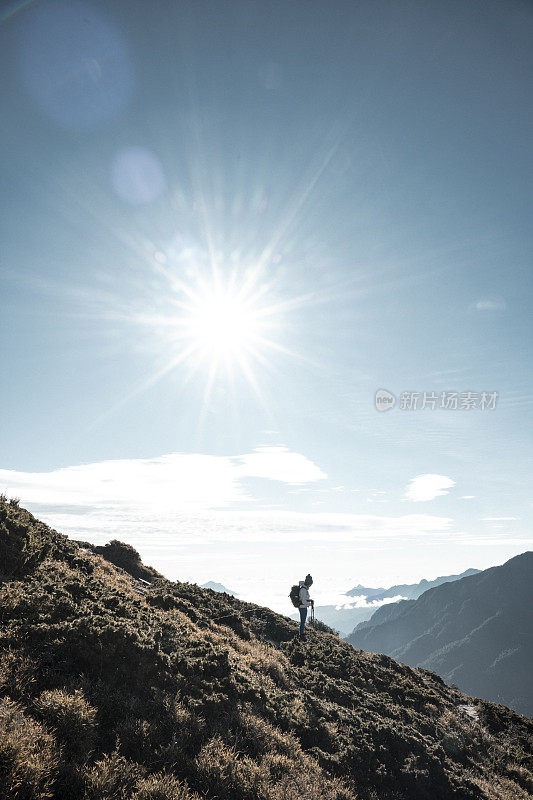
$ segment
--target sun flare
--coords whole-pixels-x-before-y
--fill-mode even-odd
[[[119,402],[121,406],[134,396],[153,386],[171,373],[180,373],[183,387],[195,376],[205,379],[202,413],[214,395],[215,385],[223,386],[222,395],[236,398],[246,383],[260,402],[264,404],[262,387],[266,373],[279,374],[280,362],[287,359],[309,362],[286,342],[289,330],[294,330],[294,320],[289,319],[295,310],[313,301],[313,295],[289,296],[280,295],[279,288],[268,282],[261,265],[245,270],[227,270],[225,275],[220,268],[203,269],[192,263],[178,278],[173,264],[168,264],[164,253],[157,251],[157,272],[166,281],[156,299],[160,307],[154,312],[141,312],[128,317],[154,335],[152,348],[159,356],[160,367]]]
[[[261,336],[266,326],[261,324],[261,311],[253,307],[252,303],[227,290],[209,290],[194,298],[184,322],[184,336],[190,340],[199,356],[213,362],[225,361],[226,363],[240,360],[261,346]]]
[[[218,272],[209,279],[197,275],[195,280],[174,287],[180,297],[173,301],[179,312],[174,316],[173,335],[173,344],[176,355],[171,368],[180,364],[188,366],[189,375],[203,371],[207,373],[206,401],[216,380],[228,380],[232,384],[240,375],[252,387],[257,395],[261,395],[258,378],[261,371],[273,369],[273,356],[294,356],[282,343],[284,326],[283,318],[289,302],[277,299],[267,284],[259,281],[256,273],[251,272],[246,276],[225,280]]]

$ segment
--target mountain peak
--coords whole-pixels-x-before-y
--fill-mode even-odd
[[[224,593],[236,597],[238,596],[237,593],[232,590],[227,588],[222,584],[218,582],[213,581],[209,581],[201,585],[201,588],[208,589],[221,593]]]
[[[476,573],[480,571],[471,568],[462,573],[438,577],[432,580],[423,579],[419,582],[415,584],[400,584],[394,585],[386,589],[380,588],[370,588],[359,585],[345,593],[348,596],[357,596],[364,595],[369,600],[376,601],[391,597],[396,597],[401,596],[407,599],[414,599],[428,589],[446,582],[452,582]]]
[[[530,610],[533,603],[533,552],[527,551],[510,559],[503,565],[472,573],[458,580],[430,588],[416,599],[379,609],[370,620],[357,627],[347,639],[356,647],[367,650],[384,652],[407,664],[431,669],[471,694],[478,694],[509,706],[527,715],[533,715],[533,694],[530,677],[530,666],[533,653],[533,634],[531,628]]]

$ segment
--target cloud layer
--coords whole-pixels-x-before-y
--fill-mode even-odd
[[[162,512],[196,512],[250,502],[252,498],[243,482],[248,478],[255,477],[296,485],[317,481],[327,477],[312,461],[281,446],[259,448],[250,454],[235,456],[214,456],[202,454],[169,454],[150,459],[135,459],[113,460],[64,468],[44,473],[31,473],[0,470],[0,486],[10,494],[19,496],[26,502],[55,506],[107,508],[156,509]]]
[[[215,456],[199,454],[170,454],[150,459],[114,460],[68,467],[44,473],[30,473],[0,470],[0,487],[10,495],[20,497],[24,505],[58,529],[80,538],[115,537],[128,539],[141,533],[163,537],[172,535],[174,542],[215,542],[354,541],[402,537],[406,539],[449,531],[452,522],[450,518],[419,514],[389,517],[372,514],[336,513],[312,513],[260,508],[245,481],[251,478],[282,482],[290,487],[316,483],[328,477],[319,467],[304,456],[280,446],[258,448],[252,453],[236,456]]]
[[[410,500],[419,502],[432,500],[439,496],[448,494],[448,490],[455,485],[455,481],[447,476],[435,474],[422,474],[412,479],[407,488],[405,497]]]
[[[531,544],[497,529],[501,522],[480,522],[492,531],[482,536],[458,529],[453,518],[425,513],[409,513],[386,516],[375,513],[307,512],[265,507],[254,495],[262,482],[276,481],[297,491],[321,491],[325,473],[309,459],[284,447],[267,447],[239,456],[215,456],[200,454],[170,454],[150,459],[117,460],[74,466],[38,474],[0,470],[0,490],[21,498],[22,505],[56,529],[76,539],[102,544],[114,538],[131,543],[141,554],[143,560],[171,579],[197,581],[216,580],[235,588],[242,597],[289,614],[288,587],[309,571],[316,574],[315,598],[321,604],[346,602],[341,593],[357,583],[381,585],[415,581],[449,571],[473,565],[462,548],[497,548],[500,561]],[[454,482],[446,476],[420,475],[408,486],[413,499],[427,500],[446,492]],[[482,565],[477,556],[474,566]],[[438,558],[439,572],[433,561]]]

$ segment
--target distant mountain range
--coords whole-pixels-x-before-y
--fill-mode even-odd
[[[232,590],[227,588],[223,584],[213,581],[209,581],[201,585],[201,588],[205,589],[209,589],[221,593],[225,593],[231,596],[237,597],[238,594]]]
[[[385,607],[397,606],[397,600],[391,603],[390,598],[399,598],[414,599],[418,597],[430,588],[476,574],[480,571],[472,568],[462,573],[455,575],[442,576],[430,581],[423,579],[419,583],[395,585],[388,588],[372,588],[358,585],[346,593],[346,607],[332,605],[316,606],[315,611],[317,618],[339,632],[342,636],[346,636],[353,631],[354,627],[370,619],[381,606],[380,604],[389,601]],[[349,604],[352,597],[366,597],[366,604],[362,606],[349,608]]]
[[[363,595],[369,600],[379,600],[400,595],[406,599],[415,599],[429,589],[443,584],[443,583],[455,581],[471,575],[478,574],[480,570],[470,568],[459,574],[438,577],[430,581],[424,579],[416,584],[401,584],[392,586],[387,589],[381,588],[370,588],[359,585],[345,593],[350,597]]]
[[[377,610],[370,620],[359,625],[347,639],[353,646],[367,651],[384,653],[408,665],[421,667],[437,672],[446,682],[457,684],[461,690],[508,706],[528,716],[533,716],[533,627],[531,621],[531,611],[533,604],[533,552],[529,551],[513,558],[504,564],[428,590],[417,599],[383,606]]]

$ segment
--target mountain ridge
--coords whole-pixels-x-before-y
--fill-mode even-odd
[[[405,596],[405,599],[414,599],[426,591],[430,589],[448,582],[452,582],[480,572],[478,569],[470,568],[461,573],[444,576],[440,576],[432,580],[423,579],[415,584],[399,584],[386,588],[372,588],[359,585],[345,593],[348,596],[355,596],[364,595],[369,599],[376,600],[399,595]]]
[[[531,748],[533,722],[503,707],[464,695],[427,670],[414,670],[383,655],[364,654],[326,631],[309,630],[306,644],[295,639],[296,624],[268,609],[191,585],[154,576],[150,584],[45,525],[22,508],[0,500],[0,800],[110,800],[270,800],[510,800],[527,798],[533,787]],[[129,568],[136,572],[139,562],[124,544]],[[120,542],[112,550],[120,558]]]
[[[533,652],[533,637],[528,616],[533,598],[533,552],[526,551],[501,565],[428,590],[417,599],[400,602],[396,607],[381,607],[369,621],[359,625],[346,639],[356,647],[386,653],[412,666],[422,666],[438,673],[447,681],[457,683],[465,690],[511,706],[530,716],[533,712],[533,695],[527,663],[531,663]]]
[[[317,605],[315,609],[318,618],[324,621],[327,625],[340,632],[341,636],[347,636],[371,620],[382,606],[372,606],[371,603],[383,602],[383,605],[389,605],[385,600],[400,596],[404,596],[409,599],[414,599],[428,589],[446,582],[451,582],[471,574],[476,574],[479,570],[469,569],[457,575],[441,576],[431,581],[423,579],[418,584],[405,584],[395,585],[388,588],[371,588],[358,585],[344,594],[348,597],[365,596],[368,605],[351,608],[339,608],[334,605]],[[389,604],[394,605],[402,600],[395,600]]]

